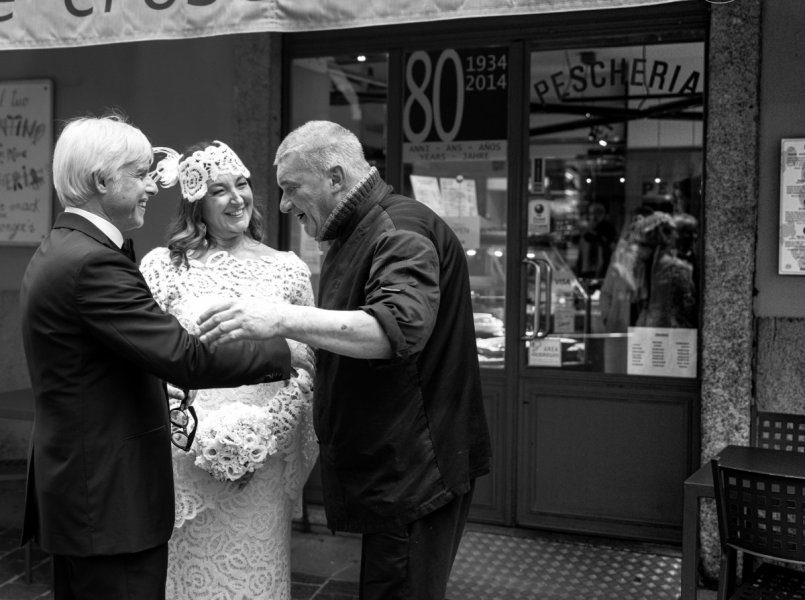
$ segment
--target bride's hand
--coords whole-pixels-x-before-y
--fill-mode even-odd
[[[256,471],[248,471],[238,479],[235,482],[239,491],[244,489],[245,487],[250,481],[253,477]]]
[[[287,341],[291,354],[291,364],[296,369],[303,369],[313,375],[315,367],[315,355],[313,350],[308,345],[288,339]]]

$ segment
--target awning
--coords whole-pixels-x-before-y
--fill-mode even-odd
[[[0,50],[53,48],[151,40],[191,38],[240,33],[313,31],[453,19],[632,7],[670,3],[678,0],[223,0],[0,0]]]

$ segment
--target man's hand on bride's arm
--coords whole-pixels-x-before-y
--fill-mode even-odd
[[[223,300],[213,305],[201,314],[198,321],[202,342],[209,343],[214,347],[219,344],[240,339],[267,339],[278,336],[306,343],[315,348],[355,358],[387,359],[393,356],[390,342],[379,321],[373,316],[363,310],[333,310],[293,304],[271,304],[252,299]]]
[[[214,347],[220,344],[241,339],[267,339],[282,335],[280,329],[283,305],[267,303],[263,301],[252,299],[235,299],[220,301],[212,305],[201,314],[198,320],[201,341],[210,344]]]

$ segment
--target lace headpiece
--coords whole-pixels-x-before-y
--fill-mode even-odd
[[[234,151],[224,143],[217,140],[203,150],[196,151],[189,156],[182,157],[179,153],[169,147],[153,147],[154,156],[161,154],[164,155],[151,172],[152,179],[163,187],[171,187],[179,182],[182,196],[189,202],[194,202],[204,197],[207,192],[207,181],[217,179],[220,174],[226,173],[249,178],[251,174]]]

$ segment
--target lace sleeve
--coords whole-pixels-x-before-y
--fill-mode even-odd
[[[315,302],[314,297],[311,280],[311,274],[308,265],[292,252],[289,252],[294,268],[290,271],[291,297],[291,303],[294,304],[308,306],[314,306]]]
[[[154,298],[162,309],[167,312],[171,312],[171,305],[175,301],[177,293],[174,279],[175,273],[175,267],[171,264],[168,248],[160,247],[152,250],[143,257],[140,264],[140,270]]]
[[[292,380],[291,387],[295,389],[297,400],[297,425],[295,440],[295,451],[286,454],[285,487],[290,497],[297,500],[294,517],[298,517],[302,515],[301,492],[319,455],[318,441],[313,426],[314,378],[314,370],[298,369],[300,375]],[[289,299],[292,304],[308,306],[315,306],[309,266],[292,252],[289,252],[292,267],[289,271]],[[292,340],[287,340],[293,352],[304,352],[313,359],[310,364],[315,364],[315,358],[312,351],[308,346]]]

